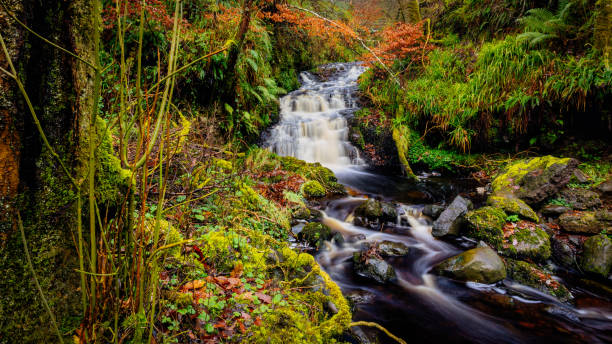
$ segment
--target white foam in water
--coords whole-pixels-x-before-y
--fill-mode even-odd
[[[357,85],[357,79],[366,69],[356,64],[347,69],[341,70],[334,77],[333,82],[316,82],[312,74],[304,72],[300,75],[303,84],[301,88],[280,99],[280,121],[271,131],[265,146],[281,156],[292,156],[308,162],[317,162],[335,170],[353,166],[362,166],[364,162],[360,159],[358,150],[348,142],[349,130],[345,116],[342,112],[346,110],[354,110],[355,102],[352,94]]]

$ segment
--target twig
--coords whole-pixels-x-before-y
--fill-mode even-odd
[[[382,331],[390,337],[396,341],[401,344],[406,344],[406,342],[400,338],[394,335],[382,326],[377,323],[373,322],[359,321],[355,322],[349,323],[349,327],[358,326],[364,326],[375,327]]]

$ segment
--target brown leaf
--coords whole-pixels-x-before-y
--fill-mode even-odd
[[[267,304],[270,304],[272,300],[272,297],[268,295],[258,292],[254,294],[263,302]]]
[[[206,282],[201,280],[195,280],[190,282],[189,282],[184,285],[180,288],[182,292],[183,291],[186,291],[203,288],[206,284]]]

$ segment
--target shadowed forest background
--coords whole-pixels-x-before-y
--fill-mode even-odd
[[[539,341],[604,343],[612,340],[612,66],[612,1],[608,0],[302,0],[72,0],[0,0],[0,343],[279,343],[534,342]]]

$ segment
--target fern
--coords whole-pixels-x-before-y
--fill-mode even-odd
[[[573,3],[568,0],[559,1],[556,13],[553,13],[547,9],[543,8],[535,8],[528,11],[526,16],[517,20],[525,27],[525,32],[518,36],[519,41],[527,41],[530,47],[534,47],[541,46],[556,39],[561,39],[569,31],[570,27],[569,21],[570,17],[570,9]]]

